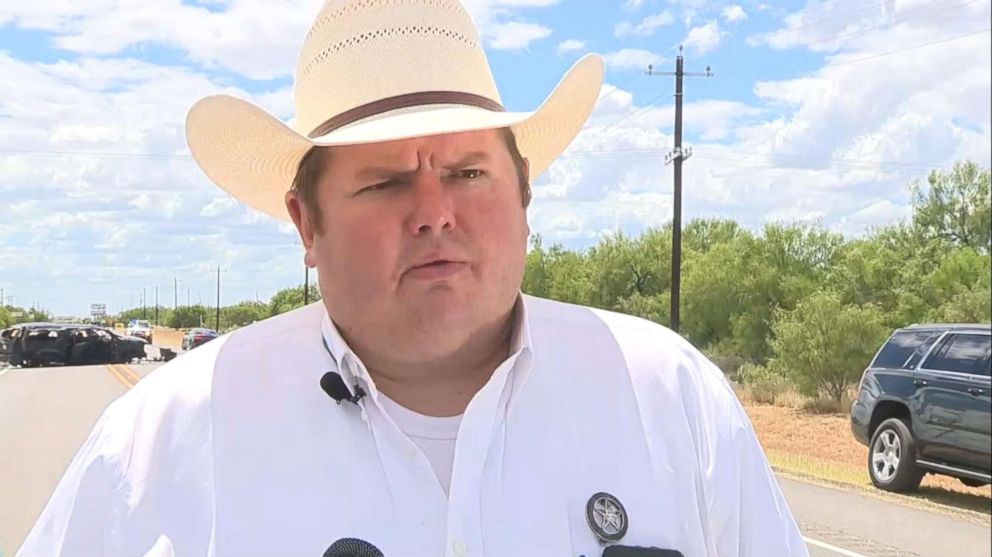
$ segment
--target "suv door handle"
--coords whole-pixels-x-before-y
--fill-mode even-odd
[[[928,384],[925,380],[917,379],[912,383],[917,387],[924,387]]]
[[[978,396],[983,394],[984,393],[983,389],[973,387],[968,389],[968,392],[973,395]]]

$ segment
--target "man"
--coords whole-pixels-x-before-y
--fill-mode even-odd
[[[192,153],[207,176],[242,202],[295,224],[305,247],[304,261],[319,271],[322,302],[237,331],[166,364],[109,407],[70,466],[22,550],[21,555],[116,555],[309,556],[328,555],[564,556],[616,554],[632,547],[656,548],[655,555],[716,556],[805,556],[800,536],[740,405],[720,371],[677,335],[642,319],[520,295],[528,230],[529,183],[572,141],[594,106],[602,81],[602,63],[594,56],[579,61],[536,113],[504,112],[474,26],[455,0],[328,1],[303,44],[297,69],[295,130],[245,102],[221,95],[200,101],[190,112],[186,130]]]

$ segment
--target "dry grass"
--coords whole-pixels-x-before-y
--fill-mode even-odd
[[[856,441],[851,432],[847,412],[815,414],[803,409],[811,404],[792,396],[787,401],[797,406],[758,404],[749,399],[745,391],[741,399],[772,465],[786,471],[873,490],[867,474],[867,448]],[[970,488],[955,479],[944,476],[926,475],[919,492],[908,497],[980,512],[992,516],[992,487]]]

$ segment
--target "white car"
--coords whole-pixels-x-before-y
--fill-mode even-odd
[[[153,338],[152,325],[146,320],[131,320],[126,328],[125,333],[128,336],[133,336],[141,338],[151,344]]]

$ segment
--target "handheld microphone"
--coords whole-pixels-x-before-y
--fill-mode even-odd
[[[384,554],[376,547],[370,543],[364,540],[353,538],[343,538],[333,542],[324,553],[322,557],[384,557]]]
[[[340,374],[332,371],[324,374],[320,380],[320,385],[322,389],[326,393],[340,405],[342,401],[347,401],[357,405],[358,401],[366,395],[365,391],[356,383],[355,388],[355,394],[352,395]]]

